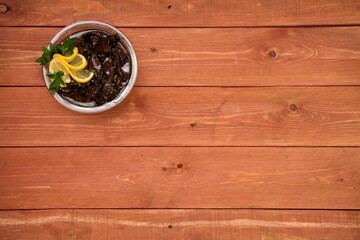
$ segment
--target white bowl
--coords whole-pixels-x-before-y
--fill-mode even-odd
[[[114,27],[108,24],[102,22],[96,21],[79,21],[68,26],[64,28],[54,36],[54,37],[51,41],[52,44],[57,45],[61,43],[64,39],[76,33],[88,30],[97,30],[106,32],[113,35],[117,35],[120,39],[121,42],[128,52],[130,56],[131,68],[130,77],[129,81],[127,85],[119,94],[115,99],[100,106],[93,106],[89,107],[85,106],[80,106],[64,98],[57,93],[52,96],[62,105],[67,108],[77,112],[84,113],[97,113],[105,111],[111,109],[117,105],[127,97],[134,85],[136,80],[138,68],[137,67],[137,60],[135,52],[130,42],[124,34]],[[43,77],[47,88],[49,88],[50,82],[51,84],[49,77],[47,76],[48,70],[45,65],[43,68]]]

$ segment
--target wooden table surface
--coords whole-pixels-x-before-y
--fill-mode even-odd
[[[221,1],[199,0],[69,1],[2,0],[0,9],[0,240],[84,239],[88,240],[115,239],[191,239],[195,240],[230,239],[257,239],[326,240],[360,239],[360,1],[356,0],[278,0],[231,0]],[[118,27],[132,42],[138,57],[139,72],[136,85],[127,99],[117,107],[105,113],[88,115],[72,112],[59,105],[44,86],[40,66],[33,61],[41,54],[41,50],[61,28],[78,20],[100,20]]]

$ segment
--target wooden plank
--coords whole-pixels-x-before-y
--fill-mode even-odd
[[[81,114],[65,109],[54,100],[45,87],[1,87],[0,92],[0,146],[7,146],[360,146],[360,87],[314,87],[278,88],[274,87],[256,88],[225,88],[211,87],[205,88],[177,87],[136,87],[127,99],[117,107],[105,113],[92,115]]]
[[[4,14],[0,14],[0,26],[63,26],[81,20],[97,20],[104,21],[117,26],[145,26],[160,27],[169,26],[173,27],[196,26],[285,26],[312,25],[337,25],[360,24],[360,2],[355,0],[341,0],[324,1],[312,0],[308,1],[284,0],[279,1],[257,0],[250,1],[244,0],[213,1],[199,0],[192,0],[184,1],[180,0],[164,1],[159,0],[123,1],[80,0],[78,1],[66,0],[54,2],[23,0],[3,0],[10,10]]]
[[[259,210],[106,210],[76,210],[10,211],[0,211],[0,236],[2,240],[43,240],[96,239],[124,239],[141,240],[145,239],[152,240],[184,239],[188,240],[247,239],[277,239],[298,240],[302,239],[311,240],[325,239],[330,240],[337,240],[341,239],[356,240],[360,238],[360,214],[356,211],[321,211]]]
[[[0,148],[0,208],[5,209],[77,208],[294,208],[339,209],[360,209],[359,175],[360,163],[360,148],[285,148],[269,147],[265,148],[253,147],[238,148],[234,147],[158,147],[154,148],[142,147],[133,148],[129,147],[102,147],[88,148],[84,147],[58,148]]]
[[[215,29],[201,28],[181,29],[162,28],[158,29],[130,28],[121,29],[133,43],[138,57],[139,73],[136,85],[141,86],[275,86],[298,85],[360,85],[360,79],[360,31],[360,27],[337,27],[329,28],[233,28]],[[41,46],[45,46],[60,28],[6,28],[0,28],[0,45],[2,52],[0,59],[0,86],[44,86],[40,65],[33,61],[41,55]],[[272,58],[268,56],[270,51],[275,51],[276,56]]]

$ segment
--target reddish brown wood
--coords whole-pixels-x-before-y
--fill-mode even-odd
[[[360,146],[360,107],[359,103],[360,87],[340,87],[252,88],[208,88],[136,87],[126,100],[117,107],[105,113],[93,115],[86,115],[73,112],[64,108],[55,101],[45,87],[24,88],[20,87],[2,87],[0,91],[0,146],[7,146]],[[292,110],[292,104],[296,105],[296,110]]]
[[[138,57],[139,73],[136,85],[141,86],[251,86],[304,85],[360,85],[360,40],[360,27],[339,27],[327,28],[231,28],[213,29],[201,28],[189,29],[181,28],[177,29],[169,28],[154,29],[138,28],[125,28],[121,29],[133,43]],[[60,28],[0,28],[0,45],[2,52],[0,59],[0,86],[44,86],[41,68],[34,60],[41,55],[41,46],[45,46]]]
[[[0,3],[0,14],[5,14],[8,10],[8,6],[6,4],[2,3]]]
[[[280,210],[284,208],[333,209],[359,209],[360,131],[360,88],[355,86],[360,84],[360,26],[360,15],[360,2],[352,0],[307,0],[256,1],[238,0],[216,1],[201,0],[143,1],[63,0],[59,1],[5,0],[0,5],[0,207],[0,240],[19,239],[194,239],[297,239],[360,239],[360,216],[358,211],[330,210]],[[139,63],[139,74],[137,86],[126,101],[111,111],[96,115],[83,115],[66,110],[55,102],[44,87],[40,67],[33,61],[41,54],[40,49],[64,26],[76,21],[89,19],[104,21],[119,27],[129,37],[137,52]],[[275,208],[279,210],[201,209],[191,210],[139,209],[119,210],[77,208]],[[282,87],[294,85],[355,85],[351,87]],[[5,210],[3,209],[75,208],[66,210]],[[253,86],[257,88],[222,88],[218,86]],[[244,27],[274,26],[270,28],[235,28]],[[222,147],[218,146],[258,146],[254,147]],[[295,147],[264,147],[260,146],[299,146]]]
[[[6,211],[0,212],[0,237],[4,240],[63,240],[75,240],[82,239],[93,240],[104,239],[163,240],[175,239],[182,240],[249,239],[260,239],[317,240],[321,239],[334,240],[344,239],[351,240],[356,240],[360,238],[360,212],[348,211],[327,211],[281,210],[277,211],[271,210],[78,210],[69,210],[16,211]]]
[[[360,2],[355,0],[344,0],[322,1],[312,0],[308,1],[286,0],[275,1],[261,0],[236,0],[218,1],[192,0],[184,1],[180,0],[164,1],[159,0],[147,1],[122,1],[80,0],[76,1],[66,0],[53,2],[47,1],[15,0],[3,0],[12,10],[0,16],[0,25],[5,26],[63,26],[81,20],[101,20],[117,26],[175,26],[179,27],[188,26],[287,26],[310,25],[335,25],[360,24]]]
[[[359,184],[360,180],[360,148],[278,148],[274,147],[264,148],[259,147],[247,148],[198,147],[186,148],[179,147],[163,148],[120,148],[116,147],[76,148],[0,148],[0,207],[4,209],[78,208],[295,208],[358,209],[360,202]]]

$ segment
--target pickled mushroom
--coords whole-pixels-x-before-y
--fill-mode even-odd
[[[126,49],[122,44],[118,36],[109,34],[105,32],[93,30],[95,31],[86,32],[73,38],[76,41],[79,52],[84,55],[88,62],[88,67],[89,71],[94,72],[94,77],[88,82],[83,84],[72,81],[68,84],[66,88],[60,88],[59,94],[80,103],[91,103],[95,106],[99,106],[111,101],[116,98],[119,94],[129,82],[131,69],[130,68],[130,57]]]

